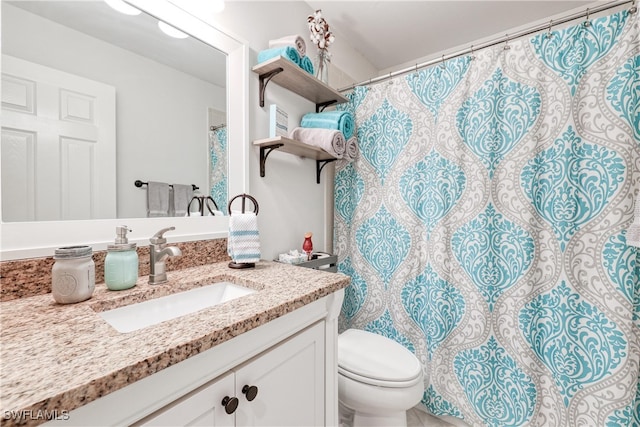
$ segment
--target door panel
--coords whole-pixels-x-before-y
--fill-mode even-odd
[[[237,426],[324,426],[324,323],[319,323],[291,338],[236,370],[236,395],[240,401],[236,416]],[[254,400],[248,401],[242,390],[245,385],[258,387],[258,393]]]
[[[234,414],[226,414],[225,410],[221,403],[225,396],[234,391],[234,374],[230,372],[222,377],[192,392],[135,425],[140,426],[234,426],[235,418]]]
[[[4,221],[18,221],[116,218],[115,88],[107,85],[3,54],[2,95],[2,211]]]

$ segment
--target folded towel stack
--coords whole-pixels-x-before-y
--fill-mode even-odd
[[[229,218],[228,254],[235,263],[254,263],[260,261],[260,244],[257,220],[257,215],[254,213],[242,213],[232,212]]]
[[[300,66],[301,59],[300,56],[295,48],[291,46],[286,46],[282,47],[278,47],[264,50],[259,52],[257,57],[258,63],[266,61],[275,57],[281,56],[293,62],[297,65]]]
[[[278,39],[270,40],[269,43],[269,48],[276,48],[280,47],[291,46],[295,47],[300,57],[304,57],[306,54],[306,44],[303,38],[299,35],[290,35]]]
[[[346,148],[346,141],[342,132],[334,129],[310,128],[296,127],[291,133],[291,138],[303,143],[320,148],[337,158],[340,159],[344,157]]]
[[[347,141],[354,136],[355,123],[352,114],[347,111],[334,111],[315,113],[308,113],[303,116],[301,122],[301,127],[310,128],[316,128],[333,129],[341,131]]]
[[[258,63],[261,63],[275,57],[281,56],[291,61],[297,65],[302,69],[312,75],[314,74],[314,67],[311,59],[306,56],[306,45],[302,37],[298,35],[292,35],[269,41],[269,49],[258,52]]]

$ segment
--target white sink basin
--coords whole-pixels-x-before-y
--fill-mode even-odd
[[[213,284],[181,292],[99,313],[100,316],[119,332],[125,333],[134,331],[188,314],[232,300],[255,292],[255,290],[240,286],[227,282],[218,282]]]

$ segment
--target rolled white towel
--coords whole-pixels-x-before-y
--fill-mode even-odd
[[[269,41],[269,48],[272,48],[288,46],[292,46],[296,49],[300,56],[300,57],[304,57],[306,54],[306,44],[303,38],[299,35],[291,35],[289,36],[285,36],[281,38],[272,40]]]
[[[341,131],[333,129],[313,128],[306,128],[298,127],[293,129],[290,135],[292,139],[296,140],[303,143],[320,148],[326,151],[326,152],[339,159],[344,157],[346,146],[346,141]]]
[[[353,161],[356,159],[358,152],[357,139],[354,135],[353,137],[348,139],[346,142],[346,147],[344,157],[344,159],[349,161]]]

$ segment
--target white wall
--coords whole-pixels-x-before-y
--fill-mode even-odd
[[[259,174],[259,149],[251,150],[250,167],[250,192],[260,203],[259,221],[263,259],[274,259],[280,253],[293,249],[301,250],[305,232],[313,232],[314,250],[332,252],[331,244],[333,208],[333,167],[327,166],[322,172],[320,184],[316,184],[315,161],[275,151],[270,154],[266,163],[266,176],[262,179]],[[315,48],[308,39],[307,17],[314,12],[306,3],[299,1],[237,1],[227,3],[223,12],[211,18],[211,22],[226,32],[246,40],[250,47],[250,63],[256,65],[258,51],[268,48],[268,40],[294,34],[300,34],[307,43],[307,55],[314,59]],[[268,104],[279,104],[289,115],[289,127],[295,127],[305,113],[315,111],[314,104],[272,83],[267,86],[264,108],[260,108],[258,102],[258,77],[255,73],[250,80],[250,141],[268,137]],[[377,70],[349,45],[346,39],[340,37],[339,29],[333,29],[337,39],[330,49],[333,55],[329,78],[331,87],[342,87],[377,75]],[[327,20],[331,26],[331,16]]]
[[[249,193],[256,197],[260,204],[259,218],[263,259],[274,259],[278,253],[293,249],[301,249],[304,233],[310,231],[314,233],[315,250],[331,252],[330,236],[333,213],[333,180],[331,164],[323,172],[320,186],[315,182],[315,161],[300,158],[284,153],[274,152],[268,158],[265,178],[259,176],[259,150],[252,148],[249,164]],[[218,15],[200,17],[237,39],[246,41],[250,49],[250,61],[252,66],[257,63],[257,52],[268,47],[268,40],[292,34],[299,34],[308,40],[307,16],[314,12],[306,3],[298,1],[273,2],[268,1],[227,2],[225,11]],[[290,126],[296,125],[304,114],[315,110],[312,103],[272,83],[267,90],[265,108],[258,106],[258,76],[252,73],[250,80],[250,134],[248,143],[268,136],[268,105],[275,102],[289,112]],[[330,81],[332,87],[341,87],[377,75],[377,70],[341,37],[338,29],[334,28],[337,40],[331,49],[333,56]],[[95,55],[93,48],[86,45],[87,41],[67,40],[81,50],[77,57],[90,74],[86,77],[108,83],[118,69],[107,61],[103,64],[99,55]],[[30,40],[17,40],[13,49],[29,51],[51,67],[63,68],[60,60],[37,42]],[[118,125],[140,127],[139,114],[144,115],[147,110],[139,107]],[[137,137],[153,143],[149,151],[157,151],[159,135],[143,132]],[[172,159],[183,157],[184,146],[172,139],[172,146],[181,152],[179,156],[166,150],[164,158]],[[148,152],[136,153],[126,157],[133,159],[143,168]],[[145,178],[141,175],[122,177],[125,188],[131,190],[133,180]],[[169,96],[177,96],[167,91],[180,85],[173,83],[160,92]],[[12,42],[3,39],[3,49],[11,49]],[[11,26],[14,20],[3,17],[3,25]],[[184,4],[185,9],[190,10],[198,6],[193,1],[191,6]],[[311,56],[315,48],[308,42],[308,51]],[[172,0],[177,3],[189,3],[189,0]],[[224,103],[212,107],[223,110]],[[168,121],[166,115],[155,122]],[[101,63],[99,67],[92,67],[92,62]],[[232,98],[235,91],[230,87],[229,92]],[[199,94],[190,92],[189,98]],[[159,180],[173,180],[170,176]],[[61,38],[64,31],[58,29]],[[115,86],[125,82],[114,82]]]
[[[224,111],[226,107],[226,90],[161,64],[6,4],[3,7],[3,34],[30,34],[30,37],[7,37],[2,40],[4,53],[111,85],[116,87],[117,121],[117,214],[119,218],[146,217],[146,190],[134,187],[135,179],[198,185],[206,194],[208,187],[208,106]]]

